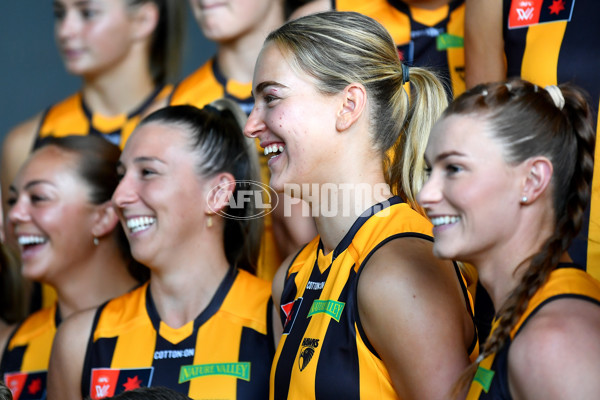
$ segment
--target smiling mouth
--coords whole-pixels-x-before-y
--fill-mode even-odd
[[[275,144],[267,146],[264,149],[264,154],[265,156],[269,156],[270,154],[270,158],[274,158],[282,153],[285,147],[282,145]]]
[[[431,218],[431,221],[435,228],[436,227],[446,225],[453,224],[459,221],[461,217],[455,216],[441,216],[439,217],[435,217]]]
[[[48,239],[44,237],[35,235],[24,235],[18,237],[18,242],[23,252],[36,247],[37,246],[47,243]]]
[[[127,219],[127,227],[131,233],[136,233],[146,229],[155,224],[157,218],[149,217],[139,217],[135,218]]]

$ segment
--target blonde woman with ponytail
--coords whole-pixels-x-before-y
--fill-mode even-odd
[[[582,226],[583,215],[590,198],[595,140],[592,114],[582,90],[567,84],[542,88],[522,80],[476,86],[454,101],[433,129],[426,152],[426,159],[431,168],[430,177],[417,198],[434,224],[434,254],[443,259],[457,259],[473,264],[497,311],[491,334],[482,348],[478,360],[467,369],[454,388],[455,396],[462,398],[469,387],[467,399],[591,399],[600,396],[600,363],[600,284],[569,258],[567,250]]]
[[[357,13],[327,12],[290,21],[269,35],[258,58],[253,81],[255,105],[246,125],[245,135],[258,139],[270,156],[271,186],[309,204],[307,212],[315,218],[319,236],[283,263],[273,282],[273,300],[280,314],[275,326],[282,333],[271,372],[270,398],[443,399],[476,352],[477,343],[468,295],[457,266],[434,258],[432,252],[432,225],[417,209],[415,194],[424,181],[423,153],[431,127],[447,103],[444,89],[435,75],[424,69],[403,66],[389,33],[375,20]],[[404,85],[410,80],[413,99],[409,101]]]

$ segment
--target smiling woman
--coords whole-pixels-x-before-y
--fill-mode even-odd
[[[236,114],[242,113],[233,101],[221,100],[201,109],[190,106],[172,106],[156,111],[141,122],[126,145],[120,160],[119,171],[122,177],[113,195],[113,200],[135,257],[152,271],[149,283],[94,310],[82,313],[67,321],[59,331],[51,365],[49,397],[60,399],[100,398],[121,392],[126,376],[140,386],[165,386],[194,398],[264,399],[268,397],[269,368],[274,351],[269,284],[246,271],[256,266],[262,220],[250,218],[255,214],[252,202],[238,202],[239,207],[230,207],[230,199],[237,196],[237,182],[257,179],[257,171],[252,142],[244,138]],[[91,331],[94,339],[88,343]]]
[[[46,374],[54,336],[61,321],[74,313],[100,304],[131,289],[139,283],[128,271],[143,273],[144,269],[132,262],[128,247],[110,198],[118,182],[116,166],[120,152],[118,147],[96,136],[49,138],[41,143],[41,147],[30,156],[10,187],[8,212],[10,233],[18,240],[24,276],[31,280],[42,282],[54,288],[58,294],[56,303],[34,314],[0,338],[0,347],[3,351],[0,367],[0,374],[16,392],[20,392],[29,381],[23,378],[28,374],[39,382],[41,392],[46,389]]]
[[[479,359],[468,368],[457,386],[458,393],[471,384],[467,399],[534,399],[583,398],[595,398],[600,391],[598,359],[600,355],[600,283],[570,259],[567,250],[582,226],[584,211],[588,205],[591,191],[595,137],[593,115],[582,90],[569,84],[542,88],[525,81],[515,79],[507,82],[476,86],[459,97],[450,105],[433,129],[426,152],[431,171],[429,179],[419,194],[419,201],[433,221],[435,238],[434,251],[437,256],[470,262],[477,268],[482,284],[489,293],[497,311],[491,333],[484,345]]]

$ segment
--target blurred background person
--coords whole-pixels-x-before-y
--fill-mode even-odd
[[[216,54],[207,62],[179,83],[174,90],[170,100],[170,105],[189,104],[200,108],[214,100],[224,97],[236,101],[246,114],[250,113],[254,104],[252,93],[252,79],[255,62],[264,40],[269,32],[280,26],[284,21],[284,0],[230,0],[219,2],[213,2],[202,0],[190,0],[189,2],[197,22],[204,36],[217,44]],[[264,230],[257,272],[258,277],[270,280],[285,257],[313,238],[316,233],[312,217],[302,214],[302,205],[293,205],[288,208],[292,211],[286,216],[283,201],[290,201],[280,194],[279,199],[271,203],[275,210],[264,217]],[[257,147],[261,168],[261,180],[266,185],[269,181],[268,158],[257,143]]]

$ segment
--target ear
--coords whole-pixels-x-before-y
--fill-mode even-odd
[[[150,0],[140,5],[133,11],[133,37],[136,39],[145,39],[151,37],[157,27],[160,16],[160,12],[156,4]]]
[[[534,157],[525,161],[525,173],[526,173],[522,190],[522,197],[526,197],[527,199],[526,203],[530,203],[534,201],[544,193],[550,184],[553,172],[553,166],[549,159],[545,157]]]
[[[116,226],[119,222],[119,218],[111,201],[108,201],[96,207],[97,208],[96,213],[94,219],[94,225],[92,229],[92,235],[95,237],[102,237],[110,234],[114,230]]]
[[[206,198],[208,209],[206,214],[213,214],[218,212],[225,208],[228,204],[236,186],[236,182],[232,174],[225,172],[223,172],[218,174],[207,182],[207,186],[208,192]]]
[[[342,94],[342,100],[343,102],[339,111],[338,112],[336,122],[336,128],[339,132],[343,132],[352,126],[362,114],[366,106],[367,95],[366,94],[366,90],[362,84],[356,83],[352,83],[345,88]]]

